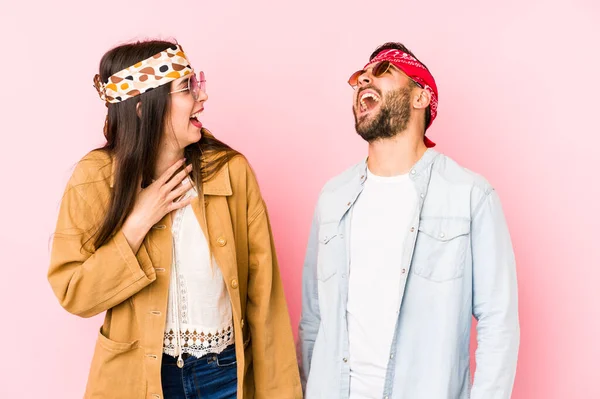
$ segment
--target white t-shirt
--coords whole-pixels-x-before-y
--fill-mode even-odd
[[[350,383],[350,399],[382,398],[392,340],[400,306],[401,290],[407,273],[408,265],[401,264],[404,243],[417,207],[417,194],[412,182],[407,174],[390,177],[379,177],[367,170],[367,178],[362,192],[355,204],[351,215],[349,289],[347,310],[349,341]]]

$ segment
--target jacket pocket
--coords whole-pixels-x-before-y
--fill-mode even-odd
[[[123,343],[114,341],[105,336],[101,329],[99,333],[91,366],[86,391],[85,398],[139,399],[145,398],[146,383],[143,351],[137,340],[129,343]]]
[[[338,223],[329,223],[320,226],[318,236],[319,245],[318,243],[317,276],[318,280],[322,281],[326,281],[336,273],[337,268],[335,250],[334,246],[336,237],[338,237]]]
[[[453,218],[421,219],[413,257],[411,269],[414,274],[432,281],[441,282],[452,280],[463,276],[467,250],[469,246],[470,223],[469,219]]]

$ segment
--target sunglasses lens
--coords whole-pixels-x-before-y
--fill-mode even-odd
[[[188,87],[189,91],[192,95],[195,101],[197,101],[199,94],[198,85],[198,81],[195,74],[193,74],[188,81]]]
[[[200,90],[206,93],[206,80],[205,75],[203,71],[200,71],[199,76],[199,90]]]
[[[376,77],[381,77],[389,68],[391,64],[387,61],[383,61],[374,65],[371,71],[372,75]],[[356,87],[358,84],[358,80],[361,75],[366,71],[361,70],[356,72],[349,78],[348,82],[352,87]]]
[[[387,61],[383,61],[378,63],[374,66],[372,70],[372,74],[376,77],[380,77],[381,76],[389,69],[390,65],[391,64]]]
[[[358,83],[358,79],[360,76],[364,71],[360,70],[352,74],[348,80],[349,85],[353,87],[356,87]]]

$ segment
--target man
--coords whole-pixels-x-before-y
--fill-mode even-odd
[[[483,178],[461,167],[452,160],[432,149],[435,144],[424,135],[437,115],[438,91],[433,77],[426,67],[401,43],[387,43],[375,50],[366,66],[351,76],[349,83],[354,88],[353,105],[356,131],[368,144],[368,158],[328,182],[322,190],[315,212],[303,272],[303,307],[300,325],[300,342],[302,349],[302,374],[306,398],[491,399],[510,398],[516,369],[519,340],[516,269],[510,237],[497,193]],[[470,384],[469,348],[472,314],[478,321],[477,368],[472,389]]]

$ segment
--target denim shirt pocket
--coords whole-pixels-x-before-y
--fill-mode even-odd
[[[463,277],[467,251],[469,247],[470,220],[463,218],[434,218],[421,220],[411,267],[413,273],[426,279],[436,282],[442,282],[452,280]]]
[[[318,241],[317,279],[324,282],[328,280],[337,272],[336,255],[334,245],[334,240],[338,235],[338,223],[330,223],[319,226]]]

